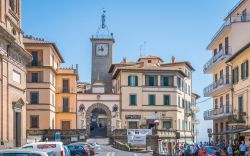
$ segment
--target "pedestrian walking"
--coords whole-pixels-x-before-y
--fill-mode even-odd
[[[245,154],[248,148],[244,141],[242,140],[240,145],[239,148],[241,156],[245,156]]]
[[[227,152],[228,156],[233,156],[233,149],[231,144],[229,144],[227,148]]]

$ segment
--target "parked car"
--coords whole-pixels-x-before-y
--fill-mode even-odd
[[[199,152],[198,155],[199,156],[227,156],[227,155],[223,150],[216,146],[204,146],[206,147],[202,147]]]
[[[35,156],[33,155],[40,156],[55,156],[55,153],[54,152],[50,150],[44,151],[37,151],[30,149],[9,149],[7,150],[0,150],[0,156]]]
[[[94,146],[95,150],[96,151],[100,151],[101,150],[101,146],[95,142],[93,143],[88,143],[93,146]]]
[[[35,143],[27,144],[21,147],[23,149],[29,149],[43,151],[52,150],[54,151],[56,156],[65,156],[65,152],[64,150],[63,143],[61,142],[37,142]]]
[[[68,149],[69,149],[72,156],[89,156],[90,154],[89,150],[88,149],[88,148],[83,145],[68,145]]]
[[[66,156],[71,156],[70,150],[69,150],[68,146],[64,145],[64,149],[65,153]]]
[[[69,145],[82,145],[88,148],[89,151],[91,156],[96,154],[96,150],[94,146],[88,143],[84,142],[75,142],[77,143],[73,143]]]

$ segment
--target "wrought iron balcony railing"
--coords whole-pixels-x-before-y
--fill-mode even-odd
[[[204,115],[204,120],[211,120],[221,118],[227,117],[232,115],[233,113],[232,109],[232,105],[224,105],[218,108],[211,109],[204,112],[203,117]]]
[[[223,47],[221,50],[210,59],[209,60],[203,67],[203,69],[204,73],[208,73],[212,71],[210,70],[214,69],[212,68],[219,64],[221,60],[226,60],[227,57],[228,59],[230,55],[231,57],[232,51],[231,53],[231,48],[229,47]]]
[[[203,92],[205,97],[210,96],[212,96],[219,93],[220,92],[226,89],[230,89],[232,86],[232,77],[228,75],[229,76],[225,76],[219,79],[208,86],[204,88]]]

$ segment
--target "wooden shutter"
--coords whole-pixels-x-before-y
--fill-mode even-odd
[[[138,76],[135,76],[135,86],[138,86]]]
[[[244,63],[242,63],[241,66],[241,79],[244,79]]]
[[[128,76],[128,86],[131,86],[131,76]]]
[[[248,64],[249,64],[247,59],[246,63],[246,67],[245,65],[246,71],[246,79],[249,75],[249,68]]]

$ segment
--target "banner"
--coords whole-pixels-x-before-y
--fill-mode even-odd
[[[146,136],[148,135],[152,135],[152,129],[128,129],[127,132],[128,139],[128,143],[134,145],[146,145]]]

